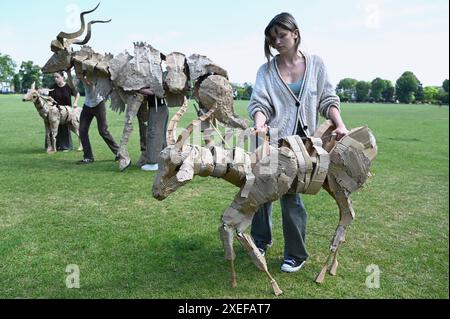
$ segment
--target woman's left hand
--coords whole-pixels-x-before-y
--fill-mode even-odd
[[[139,93],[147,96],[152,95],[154,95],[154,92],[149,88],[144,88],[142,89],[141,89],[138,91]]]
[[[338,126],[332,133],[332,135],[336,136],[336,140],[338,141],[340,140],[349,133],[349,132],[345,126]]]

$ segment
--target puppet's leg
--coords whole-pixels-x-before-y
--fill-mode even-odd
[[[58,134],[59,121],[52,121],[54,122],[50,122],[51,138],[51,149],[49,153],[55,153],[57,150],[56,142],[56,138]]]
[[[275,295],[279,296],[282,292],[275,280],[269,272],[265,258],[261,253],[254,243],[252,237],[243,232],[251,225],[254,213],[245,214],[233,207],[234,201],[231,206],[226,209],[222,217],[222,226],[227,229],[234,228],[236,232],[236,236],[238,240],[250,256],[254,264],[269,277]],[[235,276],[234,272],[234,265],[233,263],[234,259],[232,259],[232,276]],[[233,244],[227,243],[227,246],[224,243],[224,247],[226,247]],[[230,238],[229,234],[226,238]]]
[[[221,224],[219,227],[219,235],[222,242],[225,253],[225,259],[230,262],[231,270],[231,277],[230,281],[233,288],[237,286],[237,282],[234,262],[236,255],[234,251],[233,244],[233,229],[229,227],[225,224]]]
[[[45,122],[46,136],[46,141],[47,147],[46,151],[47,153],[51,153],[52,149],[51,133],[51,129],[50,124],[51,123]]]
[[[80,137],[79,132],[79,122],[75,121],[72,121],[69,125],[70,130],[74,133],[75,133],[78,139],[79,145],[77,151],[83,151],[83,147],[82,146]]]
[[[341,243],[345,242],[345,233],[347,228],[353,220],[355,215],[352,205],[350,194],[338,186],[334,179],[329,177],[324,185],[324,187],[327,191],[335,200],[339,208],[340,217],[338,226],[332,239],[329,254],[321,271],[316,278],[316,283],[321,283],[325,280],[325,275],[328,269],[331,275],[336,275],[338,265],[337,256],[338,250]]]
[[[124,128],[120,144],[119,153],[119,167],[120,171],[123,171],[129,167],[131,162],[131,159],[128,152],[127,145],[131,134],[133,130],[132,122],[136,117],[139,109],[144,99],[143,95],[135,93],[125,93],[128,95],[126,101],[127,106],[125,118]]]

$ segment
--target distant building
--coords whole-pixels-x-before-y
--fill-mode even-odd
[[[14,93],[14,85],[10,82],[0,82],[0,93],[3,94]]]

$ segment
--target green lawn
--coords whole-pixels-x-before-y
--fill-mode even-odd
[[[19,96],[0,96],[0,298],[273,298],[270,286],[265,276],[255,268],[241,247],[236,242],[238,287],[233,290],[229,285],[229,271],[217,233],[221,213],[229,205],[238,189],[221,180],[199,177],[163,202],[155,201],[150,194],[154,173],[142,172],[134,166],[124,173],[119,172],[113,156],[97,133],[95,122],[91,130],[91,139],[96,160],[95,164],[81,167],[74,164],[82,155],[76,152],[48,155],[43,151],[44,131],[43,122],[31,103],[22,103]],[[340,251],[338,276],[328,277],[323,285],[316,284],[313,279],[320,270],[338,219],[337,206],[323,190],[317,196],[304,196],[309,215],[307,243],[311,258],[303,270],[295,274],[284,274],[279,271],[283,253],[280,208],[278,202],[274,206],[274,244],[267,254],[268,265],[284,292],[281,298],[449,298],[449,225],[448,194],[449,160],[448,107],[406,105],[343,104],[342,109],[348,128],[368,124],[377,137],[379,153],[372,170],[374,175],[363,190],[353,195],[356,217],[347,234],[347,242]],[[80,267],[80,289],[69,289],[65,287],[66,267],[71,263]],[[366,266],[377,264],[381,271],[380,289],[366,288]],[[108,112],[111,133],[119,142],[123,125],[123,115]],[[138,135],[137,129],[132,136],[129,147],[134,162],[139,158]],[[236,102],[236,110],[246,117],[246,102]],[[182,125],[195,116],[191,108]]]

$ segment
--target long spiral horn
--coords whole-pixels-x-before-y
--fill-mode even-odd
[[[82,12],[80,15],[81,25],[80,29],[78,31],[71,33],[60,32],[57,37],[57,40],[62,44],[64,44],[64,39],[74,39],[80,36],[84,33],[85,29],[85,24],[84,15],[89,14],[95,11],[99,7],[100,3],[100,1],[95,8],[91,10]]]
[[[84,40],[80,41],[76,41],[72,44],[81,45],[87,44],[91,37],[91,25],[97,23],[108,23],[112,21],[112,19],[105,21],[95,20],[97,21],[92,21],[88,23],[88,29],[87,34]]]

